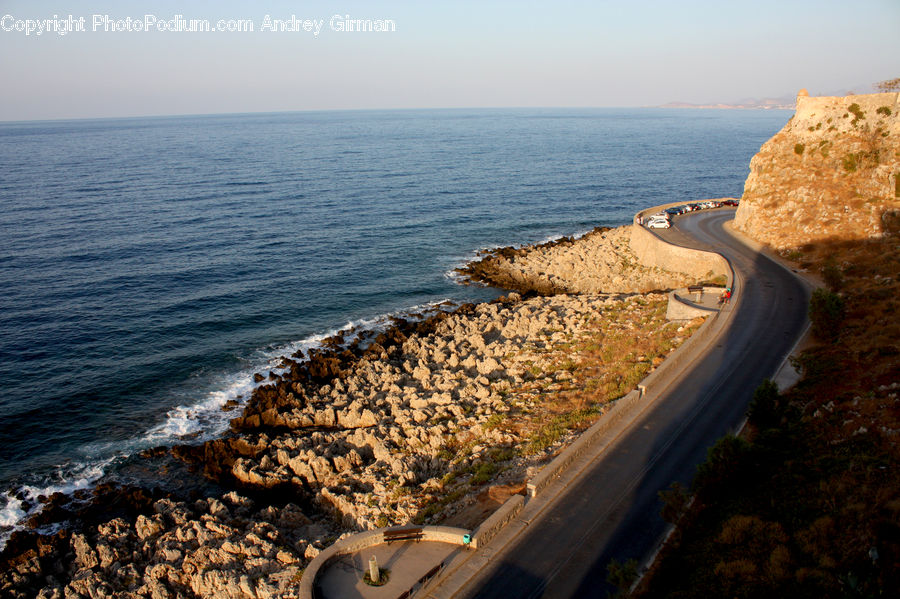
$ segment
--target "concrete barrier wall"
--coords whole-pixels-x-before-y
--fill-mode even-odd
[[[298,591],[298,599],[314,599],[314,585],[317,574],[323,568],[332,560],[338,556],[357,552],[366,548],[384,543],[384,531],[402,528],[410,528],[411,526],[380,528],[351,535],[329,546],[310,562],[303,574]],[[429,541],[465,545],[464,536],[472,534],[469,530],[451,527],[439,526],[422,526],[422,536],[421,541]]]
[[[600,416],[600,419],[596,422],[575,441],[548,464],[541,469],[527,484],[528,497],[534,498],[589,448],[598,437],[622,418],[640,399],[640,392],[632,391],[616,401],[610,410]]]
[[[677,290],[669,292],[668,297],[666,319],[671,321],[674,320],[691,320],[697,317],[705,317],[714,315],[718,310],[715,308],[711,308],[696,305],[687,297],[682,298],[680,294],[691,295],[685,290]],[[721,295],[722,289],[717,287],[704,287],[704,294],[714,294],[717,296]]]
[[[641,411],[638,407],[646,394],[655,390],[658,381],[663,380],[672,370],[682,368],[696,346],[705,343],[723,327],[740,298],[737,293],[733,302],[709,318],[691,337],[638,385],[638,389],[629,393],[617,400],[610,410],[526,484],[528,496],[533,499],[612,427],[627,417],[633,417]],[[678,247],[667,243],[637,223],[637,218],[684,202],[678,202],[645,210],[635,216],[631,242],[632,248],[644,264],[694,274],[684,268],[685,263],[692,262],[698,278],[705,278],[710,271],[715,275],[725,275],[730,286],[734,287],[734,273],[729,263],[722,256],[709,252]],[[472,535],[471,548],[483,547],[517,515],[525,504],[525,496],[513,495],[472,533],[468,530],[438,526],[423,526],[423,540],[465,545],[464,535]],[[314,584],[317,573],[335,557],[354,552],[383,543],[383,532],[391,528],[383,528],[352,535],[326,548],[309,564],[302,577],[298,593],[299,599],[314,599]]]
[[[633,417],[641,411],[636,408],[645,395],[656,390],[658,382],[684,366],[692,354],[693,348],[705,343],[720,330],[729,319],[739,298],[737,293],[730,303],[718,311],[712,312],[698,330],[655,370],[638,384],[638,390],[630,392],[615,402],[612,408],[600,417],[598,421],[527,483],[527,494],[532,499],[540,493],[594,443],[600,436],[625,417]],[[734,286],[735,274],[728,261],[718,254],[671,245],[636,223],[638,217],[660,211],[670,206],[682,205],[684,201],[651,208],[635,214],[632,236],[632,248],[636,237],[654,256],[662,257],[668,253],[677,258],[659,258],[659,262],[670,264],[666,268],[685,271],[679,263],[683,260],[693,260],[702,264],[701,268],[710,267],[714,274],[725,276],[729,285]],[[698,278],[704,278],[708,271],[704,271]]]
[[[686,202],[677,202],[646,209],[636,214],[633,221],[630,246],[640,262],[646,266],[660,268],[677,272],[683,272],[694,277],[699,281],[709,276],[730,275],[731,269],[726,259],[717,253],[675,246],[666,242],[644,226],[637,224],[639,218],[661,211],[668,207],[682,205]]]
[[[478,549],[483,547],[508,523],[520,512],[525,502],[525,497],[521,495],[513,495],[473,532],[472,549]]]

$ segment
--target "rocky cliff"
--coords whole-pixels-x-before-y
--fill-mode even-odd
[[[760,151],[752,160],[741,203],[736,215],[735,226],[753,238],[780,249],[819,241],[874,238],[897,229],[900,222],[900,93],[887,93],[838,97],[809,97],[803,89],[798,96],[796,112],[783,129],[762,146]]]

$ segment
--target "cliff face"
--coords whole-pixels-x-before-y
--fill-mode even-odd
[[[735,226],[750,236],[775,248],[796,247],[816,241],[874,238],[898,229],[900,222],[900,93],[887,93],[841,97],[810,97],[802,91],[797,100],[797,112],[780,132],[763,145],[760,151],[751,161],[751,170],[735,220]]]

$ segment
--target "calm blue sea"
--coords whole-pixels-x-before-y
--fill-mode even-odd
[[[267,368],[276,357],[307,346],[349,323],[376,326],[385,315],[449,299],[459,301],[494,297],[494,291],[457,285],[450,272],[481,248],[530,242],[627,222],[636,209],[657,203],[741,194],[751,156],[788,120],[790,112],[639,109],[484,110],[323,112],[13,123],[0,124],[0,526],[13,526],[25,514],[19,497],[87,486],[127,455],[151,446],[209,438],[228,426],[221,404],[252,389],[251,373]]]

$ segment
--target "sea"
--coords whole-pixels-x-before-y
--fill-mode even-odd
[[[221,410],[228,400],[245,401],[254,388],[253,373],[272,370],[279,357],[313,346],[340,329],[378,330],[394,315],[419,314],[444,302],[484,301],[500,295],[500,290],[463,285],[453,271],[485,248],[532,243],[628,223],[636,210],[659,203],[741,195],[751,156],[790,118],[790,111],[643,109],[483,109],[305,112],[0,123],[0,546],[37,505],[37,498],[56,492],[71,493],[115,476],[141,450],[180,443],[198,443],[224,433],[234,413]]]

